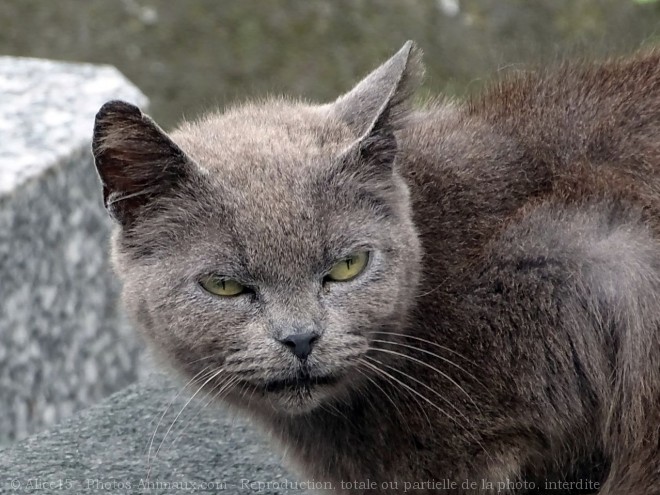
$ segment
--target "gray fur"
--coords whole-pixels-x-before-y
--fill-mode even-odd
[[[658,296],[660,292],[659,207],[660,187],[660,56],[651,53],[598,65],[566,64],[546,74],[522,74],[463,104],[433,103],[413,113],[408,102],[422,73],[419,50],[408,42],[397,54],[333,104],[316,105],[284,100],[269,100],[235,107],[182,125],[168,137],[135,107],[119,102],[109,102],[98,114],[93,149],[109,207],[118,223],[113,243],[113,262],[124,283],[124,302],[143,332],[169,363],[191,377],[205,370],[218,370],[217,376],[197,375],[197,383],[220,394],[225,402],[252,415],[281,445],[303,477],[335,482],[366,479],[399,484],[448,479],[457,484],[443,493],[528,493],[505,483],[523,481],[547,488],[544,482],[591,480],[603,495],[660,493],[660,357]],[[352,282],[321,283],[332,263],[360,248],[374,253],[366,271]],[[199,286],[201,276],[218,272],[253,288],[255,293],[231,298],[213,297]],[[302,363],[277,340],[292,332],[316,332],[321,336],[308,359]],[[313,378],[336,379],[332,384],[291,386],[270,392],[267,383],[299,376],[302,370]],[[479,490],[462,486],[465,479],[478,483]],[[428,485],[415,493],[438,492]],[[495,484],[482,490],[484,478]]]

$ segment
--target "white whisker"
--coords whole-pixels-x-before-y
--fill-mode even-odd
[[[400,409],[396,403],[388,393],[374,380],[358,367],[356,370],[361,374],[379,390],[380,390],[382,394],[386,397],[393,406],[398,413],[401,418],[405,422],[405,417]]]
[[[183,427],[177,436],[172,442],[174,446],[185,432],[189,424],[196,419],[203,410],[208,407],[210,403],[218,399],[220,395],[229,390],[232,385],[239,380],[234,377],[230,377],[222,381],[218,384],[209,392],[213,394],[206,403],[203,404],[195,414],[193,417],[188,420],[188,424]]]
[[[401,374],[406,377],[430,391],[454,409],[454,411],[460,415],[464,419],[469,423],[469,418],[455,405],[452,402],[437,391],[420,380],[415,378],[409,374],[405,372],[387,364],[381,362],[381,364],[389,369]]]
[[[433,341],[412,335],[401,333],[386,331],[371,331],[367,333],[374,333],[378,334],[398,336],[423,342],[444,350],[460,357],[472,365],[477,366],[477,364],[457,351]]]
[[[212,354],[189,362],[183,363],[187,365],[188,365],[196,363],[200,361],[201,361],[213,358],[217,358],[219,356],[216,354]]]
[[[391,383],[398,385],[402,384],[382,370],[377,366],[372,363],[365,361],[361,359],[360,362],[371,369],[371,370],[384,377]],[[415,395],[411,394],[411,391],[417,394],[413,389],[409,388],[405,388],[405,383],[403,391],[407,392],[417,405],[419,409],[426,419],[430,429],[433,430],[433,425],[427,413],[423,406]]]
[[[407,348],[418,351],[437,358],[457,368],[462,371],[484,388],[487,387],[479,380],[473,374],[456,363],[449,359],[427,350],[414,346],[397,342],[385,340],[378,339],[374,339],[373,342],[377,342],[395,345]]]
[[[160,443],[154,455],[154,460],[157,456],[162,447],[166,439],[176,422],[186,408],[190,403],[208,383],[214,379],[225,370],[221,368],[216,371],[212,372],[211,376],[208,378],[206,380],[188,400],[184,405],[179,412],[175,417]]]
[[[466,390],[446,373],[431,365],[421,360],[408,355],[407,354],[391,350],[372,347],[370,347],[370,351],[371,350],[387,353],[399,356],[417,363],[422,365],[436,372],[445,378],[454,385],[472,402],[475,407],[479,410],[479,407]]]
[[[182,394],[184,390],[196,380],[207,374],[205,373],[210,368],[207,366],[191,378],[184,386],[180,388],[177,394],[171,399],[166,408],[160,417],[155,429],[151,437],[148,449],[147,465],[148,467],[147,478],[148,480],[151,470],[151,454],[155,437],[162,421],[164,417],[167,413],[177,398]],[[213,371],[208,371],[209,373]]]
[[[384,370],[380,369],[381,372],[387,375],[402,386],[419,396],[423,400],[436,409],[452,421],[470,436],[480,447],[484,451],[488,457],[492,459],[490,454],[479,440],[463,425],[454,417],[446,411],[422,394],[406,384],[391,375]],[[386,365],[373,357],[365,356],[368,359],[382,365]]]

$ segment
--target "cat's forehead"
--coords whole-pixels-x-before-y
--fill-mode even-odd
[[[250,174],[256,181],[258,173],[264,178],[274,172],[279,175],[290,173],[298,174],[301,168],[313,167],[334,156],[353,139],[347,127],[331,117],[326,107],[281,100],[271,101],[240,106],[221,113],[210,114],[194,122],[184,124],[171,135],[174,141],[198,164],[212,173],[225,174],[229,180],[230,176]]]
[[[246,106],[184,125],[170,136],[187,155],[207,172],[208,194],[196,196],[190,208],[201,208],[200,217],[210,216],[217,225],[208,223],[193,237],[221,246],[229,236],[242,251],[253,272],[267,274],[283,260],[289,260],[295,267],[304,259],[320,260],[330,240],[327,235],[337,236],[337,245],[342,246],[341,238],[354,239],[352,225],[364,224],[367,220],[328,184],[324,171],[332,167],[341,153],[355,138],[322,107],[273,101],[269,105]],[[354,211],[350,221],[343,223],[348,211]],[[303,263],[299,268],[307,271]]]

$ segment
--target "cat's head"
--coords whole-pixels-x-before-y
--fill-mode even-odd
[[[394,56],[334,103],[319,106],[279,99],[244,105],[182,125],[168,136],[136,107],[122,102],[107,102],[97,115],[92,148],[102,182],[105,205],[117,223],[113,244],[113,263],[124,284],[124,303],[149,340],[182,370],[232,402],[294,413],[306,411],[358,384],[367,368],[359,366],[377,331],[399,327],[415,294],[421,255],[411,213],[408,190],[397,170],[397,131],[401,126],[422,70],[418,51],[410,41]]]

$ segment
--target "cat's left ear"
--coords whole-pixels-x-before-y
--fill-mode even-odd
[[[394,132],[400,128],[410,109],[410,102],[412,95],[421,82],[424,70],[421,60],[421,51],[412,41],[408,41],[396,54],[361,81],[349,92],[338,99],[331,107],[331,112],[350,127],[355,134],[356,140],[351,149],[346,152],[350,154],[358,154],[371,160],[391,165],[396,151],[396,141]]]
[[[142,113],[138,107],[122,101],[111,101],[102,106],[96,116],[93,138],[92,149],[97,170],[102,182],[104,202],[107,210],[122,226],[129,227],[154,198],[171,190],[193,173],[192,163],[185,154],[152,119]]]

